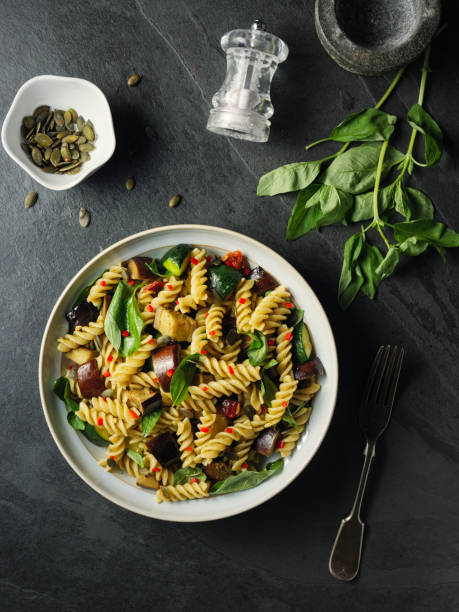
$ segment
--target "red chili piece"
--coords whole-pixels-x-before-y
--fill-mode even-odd
[[[288,308],[292,308],[294,307],[292,303],[290,302],[286,302],[285,305]]]
[[[246,463],[244,463],[241,465],[242,469],[246,469],[248,468],[248,464]]]
[[[167,289],[171,291],[173,290],[173,286],[172,284],[168,284],[167,287]]]
[[[160,382],[158,381],[160,380],[156,377],[152,380],[156,383]]]
[[[250,272],[249,268],[245,268],[243,271],[243,273],[246,277],[247,276],[251,273]]]
[[[231,375],[235,374],[234,373],[234,368],[232,366],[228,366],[228,370]]]
[[[130,414],[132,418],[137,419],[138,417],[137,413],[133,410],[129,410],[129,414]]]
[[[208,389],[208,386],[204,385],[203,387],[202,385],[202,389],[205,393]]]
[[[206,319],[209,315],[209,312],[208,312],[206,313],[205,314]]]
[[[229,427],[227,429],[226,427],[226,432],[228,433],[232,433],[233,429],[234,428]]]
[[[211,330],[209,333],[209,335],[213,336],[214,334],[215,336],[216,332],[215,330]]]
[[[106,397],[102,396],[103,401],[106,402],[107,402],[107,401]]]
[[[133,286],[134,284],[134,280],[130,279],[128,282],[128,285]]]
[[[283,403],[282,401],[282,407],[286,408],[288,406],[288,402],[284,401]]]
[[[173,369],[169,369],[168,371],[167,369],[167,375],[168,377],[172,377],[174,373],[174,370]]]
[[[285,338],[286,336],[286,340],[289,341],[292,339],[292,334],[291,332],[287,332]]]
[[[184,451],[190,452],[192,451],[192,447],[189,446],[185,448]]]
[[[203,349],[200,351],[202,355],[206,355],[207,353],[208,352],[204,349]]]
[[[71,370],[74,366],[76,364],[69,364],[68,369]]]
[[[240,304],[244,304],[246,303],[246,299],[242,297],[240,299],[239,297],[239,302]]]
[[[157,467],[155,467],[150,471],[155,472],[160,472],[161,470],[161,468]]]
[[[192,484],[198,482],[198,478],[196,477],[192,477],[194,478],[191,478],[189,482],[191,483],[189,484]]]
[[[154,344],[155,340],[156,339],[152,338],[147,342],[150,344]]]
[[[115,461],[115,456],[113,455],[111,455],[110,458],[111,459],[114,461]]]
[[[147,308],[146,306],[147,311],[152,312],[154,311],[154,309],[152,305],[150,303],[148,306],[147,304]]]
[[[121,332],[121,335],[124,337],[129,337],[130,334],[129,331],[125,330]]]
[[[285,444],[285,442],[284,441],[280,441],[277,445],[277,448],[281,448],[280,449],[284,448]]]
[[[210,255],[207,255],[206,260],[207,263],[210,263],[212,259]]]
[[[225,265],[229,266],[233,265],[231,263],[231,261],[227,260],[226,262],[225,260]]]
[[[102,426],[103,424],[103,418],[101,417],[100,416],[97,420],[97,424],[98,426]]]
[[[104,287],[106,286],[106,282],[103,280],[100,281],[100,286]]]
[[[179,305],[179,301],[177,298],[175,301],[176,306],[177,305]]]
[[[196,265],[200,262],[194,257],[193,256],[190,260],[193,265]]]
[[[271,346],[272,346],[276,343],[275,342],[273,339],[269,339],[268,341],[268,345]]]
[[[107,357],[107,361],[109,362],[113,361],[113,357],[114,356],[110,355]]]
[[[210,430],[210,428],[208,427],[200,427],[200,431],[204,433],[208,433]]]
[[[108,378],[110,375],[110,373],[107,369],[103,374],[104,377]]]

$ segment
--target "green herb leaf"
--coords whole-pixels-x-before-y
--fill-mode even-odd
[[[200,356],[199,354],[192,354],[184,358],[176,369],[171,379],[170,391],[172,400],[174,406],[178,405],[184,401],[188,394],[188,388],[191,384],[195,375],[196,369],[196,365],[199,360]]]
[[[266,371],[279,363],[274,359],[270,359],[263,367],[261,373],[260,387],[264,402],[269,408],[277,392],[277,388],[275,384],[267,372]]]
[[[140,284],[133,292],[127,302],[126,309],[126,313],[127,323],[125,329],[129,331],[129,337],[123,337],[121,354],[126,357],[134,353],[139,347],[141,340],[141,335],[143,327],[143,320],[140,314],[139,306],[136,297],[136,293],[140,286]]]
[[[374,299],[377,287],[380,285],[381,279],[377,273],[377,269],[384,259],[380,251],[377,247],[365,242],[363,251],[359,261],[364,278],[364,283],[361,287],[361,291],[367,295],[370,299]]]
[[[417,131],[423,134],[425,139],[425,161],[428,166],[432,166],[439,162],[442,154],[443,142],[442,132],[439,126],[430,114],[426,111],[418,104],[414,104],[408,113],[407,118],[409,124]]]
[[[103,447],[108,446],[110,442],[101,437],[97,432],[94,426],[86,422],[85,423],[85,427],[82,433],[90,442],[98,446]]]
[[[398,250],[394,247],[390,247],[384,258],[379,265],[376,270],[376,275],[379,276],[381,281],[390,276],[394,271],[399,261],[399,254]]]
[[[338,300],[342,309],[346,310],[354,300],[358,292],[364,283],[364,278],[358,261],[364,247],[364,239],[363,234],[359,233],[350,237],[345,243],[343,263],[338,291]]]
[[[207,478],[206,474],[198,467],[185,467],[177,470],[174,475],[173,486],[182,485],[190,482],[190,479],[197,478],[199,482],[204,482]]]
[[[395,193],[396,212],[406,217],[407,221],[418,219],[433,219],[434,213],[434,208],[432,202],[428,196],[421,191],[410,187],[405,187],[400,183],[398,183]]]
[[[85,427],[85,422],[79,417],[78,417],[76,413],[72,411],[67,412],[67,420],[70,426],[76,430],[84,431]]]
[[[140,285],[132,290],[123,279],[118,284],[107,312],[104,323],[104,329],[105,333],[117,352],[125,358],[135,352],[140,344],[141,334],[143,327],[143,321],[141,317],[135,295]],[[122,336],[122,331],[128,331],[130,336],[124,337]]]
[[[170,274],[162,265],[158,260],[154,259],[149,263],[146,263],[146,266],[156,275],[162,277],[167,277],[171,276],[171,272]]]
[[[319,173],[321,165],[321,161],[304,162],[294,163],[282,166],[262,176],[259,181],[257,192],[257,196],[265,196],[300,190],[305,188],[313,182]]]
[[[268,345],[266,336],[256,329],[254,333],[244,332],[244,335],[248,335],[252,340],[252,341],[247,350],[247,354],[250,364],[254,366],[257,366],[262,364],[268,352]]]
[[[288,424],[292,427],[297,431],[299,432],[300,431],[294,418],[291,411],[289,406],[287,406],[283,415],[282,420]]]
[[[131,449],[126,450],[126,455],[129,457],[142,468],[146,467],[145,466],[143,456],[139,453]]]
[[[351,194],[360,194],[374,187],[379,157],[382,145],[378,142],[372,142],[355,147],[343,153],[334,160],[321,176],[319,181]],[[382,178],[386,177],[392,167],[400,162],[405,157],[402,153],[390,145],[387,149],[382,169]]]
[[[393,133],[397,117],[374,108],[368,108],[359,112],[351,114],[342,121],[331,133],[329,137],[317,142],[333,141],[340,142],[367,141],[380,141],[387,140]]]
[[[297,198],[291,215],[288,222],[286,237],[287,240],[294,240],[308,232],[311,228],[310,222],[307,217],[306,204],[309,199],[321,188],[321,185],[317,183],[313,183],[312,185],[298,192]]]
[[[351,213],[350,220],[356,222],[373,219],[374,210],[373,197],[373,191],[362,194],[359,194],[354,197],[354,206]],[[394,184],[392,184],[380,190],[378,194],[378,210],[380,215],[391,210],[394,203]]]
[[[304,316],[304,310],[299,309],[295,308],[289,317],[288,316],[287,323],[288,327],[295,327],[299,324],[303,322]]]
[[[421,220],[410,221],[394,224],[394,235],[397,241],[400,242],[400,251],[410,255],[418,255],[424,251],[429,245],[435,247],[441,255],[444,255],[443,248],[459,247],[459,234],[441,223],[433,220],[419,219]]]
[[[65,402],[66,406],[69,411],[76,412],[79,410],[79,405],[80,399],[75,396],[71,393],[69,380],[65,377],[61,376],[55,380],[53,385],[53,389],[55,393],[61,400]]]
[[[163,411],[163,407],[162,406],[149,413],[142,416],[141,425],[141,430],[144,437],[146,437],[151,433],[159,419]]]
[[[267,479],[281,472],[283,468],[284,462],[282,458],[272,463],[268,463],[265,469],[258,471],[253,471],[245,470],[222,481],[216,482],[211,488],[209,492],[210,496],[223,494],[245,490],[257,486]]]

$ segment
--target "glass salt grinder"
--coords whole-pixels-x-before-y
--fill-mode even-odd
[[[263,143],[268,140],[271,123],[269,119],[274,112],[270,97],[270,84],[278,64],[286,60],[289,50],[285,42],[278,37],[266,31],[263,21],[256,19],[249,29],[237,29],[226,33],[221,40],[221,45],[227,56],[227,72],[222,86],[212,99],[213,108],[211,109],[206,129],[216,133],[240,139]]]

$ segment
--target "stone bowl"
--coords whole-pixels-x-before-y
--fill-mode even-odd
[[[320,42],[329,55],[343,68],[351,72],[366,75],[376,75],[393,69],[412,61],[422,52],[432,39],[439,25],[441,8],[441,0],[316,0],[315,9],[315,25]]]

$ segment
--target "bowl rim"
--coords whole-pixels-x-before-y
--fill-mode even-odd
[[[233,230],[202,224],[176,224],[156,227],[130,235],[109,246],[90,259],[72,278],[67,284],[56,301],[49,316],[43,335],[40,347],[38,368],[39,390],[41,403],[47,425],[56,445],[64,458],[77,475],[94,490],[108,500],[125,509],[150,518],[172,522],[205,522],[235,516],[261,505],[282,491],[297,478],[309,464],[321,446],[330,426],[336,406],[339,378],[339,370],[336,344],[329,320],[317,296],[305,279],[288,261],[269,247],[253,238]],[[242,510],[233,511],[229,508],[215,512],[215,516],[197,518],[193,516],[183,518],[171,517],[156,517],[139,509],[133,504],[126,503],[114,497],[81,469],[67,453],[52,425],[45,399],[44,380],[44,355],[46,346],[55,314],[64,300],[77,282],[95,262],[119,248],[147,236],[167,232],[184,230],[210,231],[217,233],[223,233],[230,237],[237,239],[242,238],[267,251],[270,256],[276,259],[285,267],[289,268],[298,275],[310,293],[310,298],[315,301],[315,305],[321,314],[326,325],[326,331],[330,345],[330,361],[328,365],[328,371],[334,374],[335,383],[330,402],[331,408],[327,421],[312,453],[308,461],[289,477],[285,477],[280,486],[274,492],[268,488],[265,493],[247,504]]]
[[[1,142],[7,154],[33,179],[43,186],[54,191],[63,191],[71,188],[78,184],[102,167],[112,156],[116,147],[116,138],[111,110],[107,98],[101,89],[89,80],[76,77],[46,74],[42,74],[31,78],[23,83],[16,93],[14,98],[3,121],[1,133]],[[40,173],[32,171],[13,151],[10,146],[6,134],[7,128],[12,120],[19,100],[25,91],[37,81],[41,81],[47,79],[54,81],[68,81],[80,83],[93,89],[100,98],[107,114],[109,124],[112,143],[108,142],[106,152],[101,161],[97,166],[87,169],[80,174],[76,174],[71,180],[61,185],[53,185],[47,182],[45,173]]]

